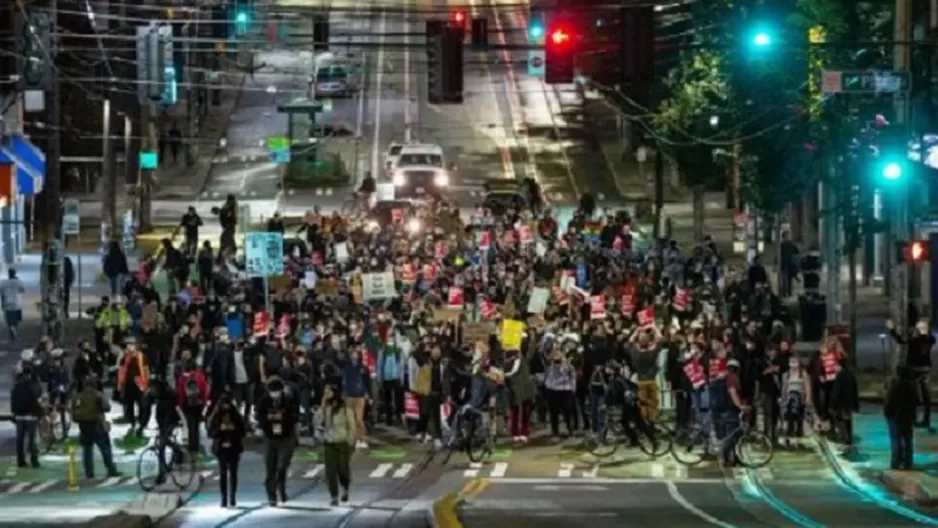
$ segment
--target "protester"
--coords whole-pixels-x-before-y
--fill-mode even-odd
[[[229,392],[224,392],[218,395],[218,402],[206,420],[206,428],[213,440],[212,445],[212,452],[218,461],[220,482],[221,504],[223,508],[237,506],[237,494],[239,474],[240,458],[244,448],[243,442],[246,432],[244,419],[237,409]]]
[[[332,506],[337,506],[339,501],[348,502],[351,480],[350,461],[357,436],[356,427],[357,420],[353,409],[339,396],[341,392],[338,386],[331,384],[325,384],[323,398],[314,420],[320,433],[323,444],[323,459],[325,466],[325,477]],[[341,485],[341,497],[339,493]]]

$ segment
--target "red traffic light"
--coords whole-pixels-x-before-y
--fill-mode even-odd
[[[907,245],[905,251],[905,257],[908,262],[921,262],[929,260],[928,249],[928,243],[924,241],[910,241]]]
[[[463,11],[454,11],[451,16],[453,22],[458,25],[464,25],[466,18],[466,13]]]
[[[564,45],[570,41],[570,36],[564,29],[558,29],[551,32],[551,42],[556,45]]]

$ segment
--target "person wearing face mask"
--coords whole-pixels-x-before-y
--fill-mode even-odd
[[[82,390],[84,386],[85,381],[89,376],[93,375],[96,382],[100,384],[104,377],[104,365],[97,352],[89,343],[82,341],[78,347],[78,355],[73,365],[72,377],[75,381],[77,390]],[[104,387],[99,385],[97,388],[100,390]]]
[[[203,358],[203,362],[208,365],[207,370],[210,380],[210,401],[218,402],[222,393],[226,391],[230,392],[236,384],[235,376],[236,372],[234,355],[226,328],[222,327],[216,329],[216,340],[210,347],[210,353]]]
[[[258,404],[257,412],[259,423],[266,439],[265,452],[265,486],[270,506],[276,506],[278,502],[287,502],[286,477],[297,442],[296,427],[298,422],[297,407],[291,395],[287,394],[286,387],[283,381],[275,377],[268,381],[266,393]]]
[[[96,387],[96,381],[90,377],[85,380],[83,389],[74,395],[71,404],[71,412],[73,419],[79,428],[79,443],[82,449],[82,459],[86,478],[90,479],[94,478],[93,447],[97,446],[100,452],[109,477],[119,477],[120,473],[117,470],[113,460],[111,440],[109,434],[109,429],[106,419],[106,413],[110,410],[110,406],[102,394]]]
[[[322,400],[314,420],[323,443],[323,461],[325,465],[325,478],[331,499],[331,506],[337,506],[339,501],[348,502],[351,475],[350,462],[357,435],[355,430],[356,420],[354,413],[340,396],[341,391],[337,385],[329,383],[324,386]],[[341,486],[341,498],[339,494]]]
[[[205,407],[208,402],[208,384],[205,374],[198,366],[195,360],[190,357],[186,362],[183,372],[178,376],[175,389],[177,400],[177,405],[185,418],[188,435],[187,447],[190,453],[195,455],[201,451],[200,436],[200,426]]]
[[[551,431],[554,438],[560,438],[559,425],[559,418],[562,414],[568,436],[573,435],[576,428],[574,424],[575,400],[576,374],[573,368],[569,363],[561,350],[555,349],[551,355],[551,360],[546,369],[544,380],[545,392]]]
[[[218,403],[206,420],[207,429],[212,439],[212,452],[218,461],[221,498],[221,508],[237,507],[236,493],[237,494],[240,459],[244,449],[243,442],[246,432],[244,419],[233,403],[231,393],[227,391],[220,393]]]
[[[909,368],[910,373],[919,392],[919,400],[923,409],[922,419],[918,423],[918,427],[930,428],[931,402],[931,396],[929,388],[929,382],[931,365],[931,352],[936,343],[935,337],[930,333],[927,319],[917,322],[914,330],[905,336],[898,333],[891,320],[887,320],[886,326],[892,337],[897,343],[906,345],[907,354],[906,364]]]

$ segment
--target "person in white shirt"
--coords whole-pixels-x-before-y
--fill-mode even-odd
[[[4,312],[5,322],[8,328],[9,334],[11,341],[16,341],[19,331],[19,327],[22,321],[22,311],[23,295],[25,292],[25,287],[22,281],[18,278],[14,269],[8,269],[8,279],[0,281],[0,299]]]

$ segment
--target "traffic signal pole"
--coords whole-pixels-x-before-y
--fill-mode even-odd
[[[891,317],[896,329],[901,333],[905,333],[914,322],[908,320],[909,292],[909,267],[895,249],[895,244],[890,244],[887,254],[891,265],[890,309]],[[909,72],[910,68],[911,47],[905,43],[911,41],[911,22],[912,0],[895,0],[894,37],[897,43],[894,47],[894,70],[898,72]],[[894,190],[895,198],[892,205],[891,226],[892,239],[906,241],[910,239],[908,205],[909,207],[909,188],[912,178],[906,176]],[[897,124],[901,129],[909,125],[909,105],[908,94],[900,92],[895,95],[895,112]],[[893,373],[898,365],[905,363],[906,348],[891,339],[890,367]]]

